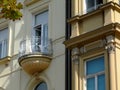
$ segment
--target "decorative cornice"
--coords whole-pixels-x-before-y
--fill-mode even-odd
[[[78,21],[80,22],[81,21],[85,19],[86,18],[99,13],[104,11],[106,9],[110,8],[115,10],[119,12],[120,12],[120,5],[118,5],[118,4],[111,1],[111,2],[104,4],[100,6],[95,10],[91,12],[81,15],[77,15],[72,17],[69,19],[68,18],[68,23],[72,23]]]
[[[66,47],[67,48],[71,49],[75,47],[80,47],[84,45],[92,42],[95,41],[105,38],[106,36],[113,35],[117,35],[115,34],[120,35],[120,24],[116,23],[112,23],[108,25],[107,25],[92,31],[82,34],[78,36],[65,41],[64,43]]]
[[[41,0],[25,0],[24,3],[27,7],[28,6]]]

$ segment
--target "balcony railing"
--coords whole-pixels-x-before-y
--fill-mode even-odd
[[[48,40],[49,39],[43,40],[42,41],[40,37],[33,37],[31,38],[22,40],[20,43],[19,57],[31,54],[37,54],[51,56],[52,54],[52,43],[50,39]]]

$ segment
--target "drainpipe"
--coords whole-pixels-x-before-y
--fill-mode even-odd
[[[71,69],[71,54],[70,50],[66,48],[65,51],[65,90],[71,90],[71,85],[72,87],[71,82],[71,76],[72,78]],[[71,16],[71,0],[65,0],[66,10],[66,16],[65,14],[66,18],[66,26],[65,30],[66,29],[65,34],[65,38],[67,41],[70,37],[71,35],[71,25],[67,23],[67,21]]]

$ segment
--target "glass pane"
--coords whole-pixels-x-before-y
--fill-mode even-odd
[[[8,28],[4,28],[6,29],[0,30],[0,58],[2,58],[6,56],[7,54],[7,48],[8,47],[7,43],[8,45],[7,40],[9,35],[8,34]]]
[[[103,3],[103,0],[96,0],[96,4],[99,5]]]
[[[95,90],[95,78],[90,78],[88,79],[87,80],[87,90]]]
[[[8,39],[8,28],[4,28],[6,29],[0,30],[0,41],[7,39]]]
[[[3,48],[2,46],[3,50],[3,57],[7,56],[7,40],[4,40],[3,43]]]
[[[104,57],[102,56],[103,57],[96,58],[92,60],[86,62],[86,73],[87,75],[92,74],[98,73],[99,72],[104,71],[104,67],[105,69],[104,64]]]
[[[98,90],[105,90],[105,75],[103,74],[101,75],[99,75],[98,78]]]
[[[47,90],[47,86],[45,82],[41,82],[43,83],[38,84],[35,89],[36,90]]]
[[[92,7],[94,7],[95,3],[94,0],[87,0],[87,9],[88,9]]]
[[[2,43],[0,41],[0,59],[2,56]]]
[[[40,13],[36,15],[35,16],[35,26],[38,25],[46,23],[48,23],[48,11],[46,11],[41,13]]]
[[[36,30],[35,32],[36,36],[40,38],[41,36],[41,30]]]

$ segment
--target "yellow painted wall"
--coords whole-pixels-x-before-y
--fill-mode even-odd
[[[98,28],[103,26],[103,18],[102,13],[99,13],[97,14],[84,19],[83,24],[83,31],[82,29],[83,33],[88,32],[92,30],[94,30]]]

